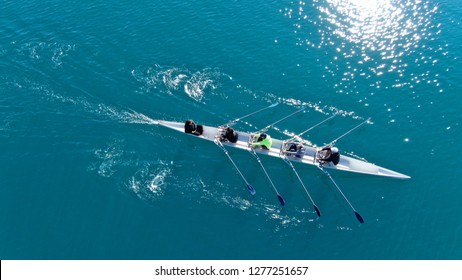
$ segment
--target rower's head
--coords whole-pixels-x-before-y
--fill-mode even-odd
[[[266,139],[267,135],[265,133],[261,133],[257,141],[259,142],[265,139]]]
[[[339,149],[336,147],[332,147],[331,150],[332,153],[339,153]]]

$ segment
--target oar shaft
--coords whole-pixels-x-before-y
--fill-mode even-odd
[[[370,121],[370,118],[368,118],[368,119],[364,121],[358,125],[348,131],[340,136],[340,137],[337,138],[331,142],[331,145],[333,145],[339,140],[350,133],[358,128],[364,124]]]
[[[242,173],[239,169],[235,163],[229,155],[227,151],[226,153],[225,153],[230,161],[231,162],[238,173],[247,185],[248,184],[249,184],[247,180],[245,178]]]
[[[226,126],[231,125],[243,119],[258,113],[270,108],[277,106],[280,103],[276,102],[267,107],[263,108],[251,113],[241,117],[235,119],[221,126]]]
[[[352,204],[349,201],[345,195],[334,180],[333,179],[330,173],[328,172],[322,168],[320,169],[323,170],[323,171],[328,177],[332,182],[343,197],[352,209],[352,210],[356,211]]]
[[[332,182],[343,197],[350,207],[354,212],[356,217],[360,223],[364,223],[364,221],[362,217],[356,210],[350,202],[337,184],[332,177],[331,174],[320,165],[316,166],[324,173],[325,173]]]
[[[310,200],[319,218],[321,215],[319,208],[316,205],[314,201],[308,191],[298,173],[293,165],[289,159],[285,156],[284,155],[284,160],[292,169],[302,186]]]
[[[314,204],[315,204],[311,196],[305,186],[303,182],[298,173],[293,165],[287,157],[285,157],[284,160],[291,168],[295,174],[305,191],[309,198],[313,205]]]
[[[249,152],[254,156],[260,165],[270,183],[273,189],[277,195],[279,201],[282,206],[285,206],[285,202],[281,195],[280,195],[271,178],[267,172],[260,158],[256,153],[254,149],[251,149]]]
[[[286,119],[304,110],[305,109],[303,106],[302,108],[292,113],[277,121],[269,125],[268,125],[264,128],[258,131],[261,133],[261,132],[265,132],[270,128],[280,122],[281,122]]]
[[[234,161],[229,154],[229,153],[227,150],[219,140],[214,140],[215,144],[222,149],[222,150],[228,158],[238,173],[246,184],[248,190],[253,196],[256,192],[254,189],[248,182]]]
[[[308,132],[322,124],[327,121],[333,118],[337,115],[337,111],[335,114],[331,116],[317,124],[302,132],[291,138],[289,141],[293,141],[292,140],[300,137],[304,134]]]
[[[273,188],[276,193],[279,194],[279,193],[276,188],[274,184],[266,170],[258,155],[256,155],[255,151],[252,150],[252,153],[256,158],[261,167],[269,181]]]

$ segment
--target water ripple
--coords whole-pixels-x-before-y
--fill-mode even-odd
[[[118,164],[122,161],[123,153],[124,153],[123,148],[123,140],[119,139],[113,139],[103,148],[95,150],[94,154],[97,160],[97,161],[89,166],[88,171],[93,171],[97,172],[100,176],[108,178],[112,176],[116,172],[116,168]]]
[[[153,171],[151,164],[147,163],[141,168],[128,180],[128,188],[140,198],[147,201],[152,201],[162,197],[164,195],[167,184],[167,179],[171,174],[171,170],[168,166],[168,164],[159,166]]]
[[[62,66],[64,59],[71,53],[75,50],[75,44],[64,43],[60,42],[39,42],[33,41],[20,44],[20,45],[17,49],[18,54],[27,56],[34,61],[38,61],[51,62],[53,68],[57,68]],[[14,41],[13,44],[17,44]]]
[[[195,72],[185,68],[179,67],[164,67],[157,65],[154,67],[139,67],[131,71],[132,76],[139,82],[142,84],[138,92],[150,92],[153,90],[158,90],[172,95],[181,94],[183,93],[198,102],[205,103],[206,97],[208,95],[216,95],[220,94],[216,91],[220,84],[221,79],[225,78],[230,81],[231,77],[221,73],[218,69],[206,68]]]

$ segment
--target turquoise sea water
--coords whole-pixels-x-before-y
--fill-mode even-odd
[[[461,142],[461,9],[458,0],[432,0],[196,1],[5,1],[0,4],[0,259],[462,259],[460,158]],[[226,158],[212,143],[188,137],[153,124],[154,119],[182,121],[190,117],[200,124],[218,125],[278,101],[282,104],[234,127],[250,132],[267,125],[305,105],[307,110],[269,131],[273,137],[283,139],[310,127],[339,110],[342,114],[303,137],[319,145],[329,142],[369,117],[372,121],[338,142],[341,151],[411,176],[409,181],[338,172],[331,174],[366,222],[360,225],[349,207],[329,180],[314,167],[296,167],[322,214],[318,219],[296,178],[280,159],[262,158],[287,205],[282,209],[256,161],[245,151],[230,150],[231,155],[258,192],[252,198]]]

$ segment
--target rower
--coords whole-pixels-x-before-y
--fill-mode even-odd
[[[238,139],[239,135],[238,134],[233,128],[228,126],[226,129],[223,129],[221,134],[220,139],[221,142],[228,141],[231,143],[236,143]]]
[[[323,148],[318,152],[324,153],[321,155],[322,156],[318,158],[320,163],[323,164],[327,163],[328,165],[331,161],[334,165],[337,165],[338,164],[340,160],[340,156],[339,149],[336,147],[327,146]]]
[[[185,133],[189,133],[191,134],[198,135],[196,136],[202,135],[203,131],[203,126],[201,125],[196,125],[194,121],[192,120],[187,120],[186,122],[185,120],[184,130],[185,128]]]
[[[253,139],[257,139],[256,141],[252,143],[252,148],[261,147],[261,148],[269,151],[272,145],[272,140],[270,136],[268,134],[264,133],[258,133],[253,136]]]
[[[304,154],[306,149],[304,147],[301,143],[289,142],[288,142],[284,144],[284,152],[285,154],[290,156],[294,156],[298,158],[302,158]]]

